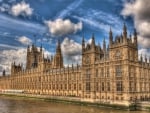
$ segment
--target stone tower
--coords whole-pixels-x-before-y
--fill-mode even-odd
[[[100,45],[98,46],[96,46],[95,42],[95,38],[93,33],[92,38],[91,44],[87,44],[85,47],[85,42],[83,37],[82,46],[82,65],[84,66],[85,65],[89,65],[93,64],[103,56],[104,56],[103,51],[101,49]]]
[[[31,49],[28,45],[27,52],[27,58],[26,69],[36,68],[38,65],[39,58],[40,59],[42,59],[42,45],[39,51],[38,48],[34,45],[32,45]]]
[[[54,68],[63,68],[64,67],[63,62],[63,58],[61,50],[61,45],[59,40],[58,42],[56,50],[56,53],[53,59],[52,66]]]
[[[94,80],[95,82],[94,76],[95,78],[95,63],[101,59],[104,55],[104,51],[101,48],[99,44],[98,47],[95,43],[95,38],[93,33],[92,38],[91,44],[87,44],[85,47],[84,37],[82,43],[82,65],[83,81],[83,95],[81,96],[86,97],[84,96],[88,97],[95,98],[95,84]]]
[[[113,90],[112,88],[113,93],[116,89],[117,92],[128,92],[130,90],[131,84],[132,84],[134,90],[136,90],[136,86],[135,85],[136,81],[135,80],[137,79],[133,79],[132,82],[128,81],[128,79],[131,75],[134,78],[136,78],[136,69],[131,62],[134,62],[134,64],[138,62],[138,54],[137,39],[137,35],[136,31],[134,31],[133,38],[131,37],[132,36],[128,37],[127,32],[127,28],[125,24],[124,23],[123,30],[123,34],[122,32],[121,36],[116,36],[114,42],[112,39],[112,31],[110,31],[109,36],[110,34],[109,43],[110,43],[109,52],[110,57],[109,57],[110,62],[113,62],[113,64],[110,64],[110,72],[114,78],[113,78],[116,83],[112,82]],[[130,99],[125,95],[129,95],[127,93],[124,93],[124,98],[125,96],[128,101]]]
[[[11,64],[11,74],[13,75],[17,73],[18,72],[22,71],[23,67],[21,64],[16,65],[15,62]]]

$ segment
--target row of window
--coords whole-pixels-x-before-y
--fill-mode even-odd
[[[122,69],[120,65],[118,65],[118,67],[117,65],[115,69],[116,71],[115,70],[116,76],[122,76]],[[96,69],[95,74],[96,77],[98,77],[99,73],[102,77],[103,76],[105,75],[104,68],[101,68],[100,71],[100,74],[98,69]],[[91,74],[91,70],[89,69],[87,69],[86,72],[86,78],[90,78]],[[110,75],[109,68],[107,68],[106,71],[106,76],[109,77]]]
[[[101,91],[110,91],[111,90],[110,86],[110,82],[106,82],[108,83],[106,85],[103,81],[101,84]],[[117,83],[116,81],[116,91],[120,92],[123,91],[123,85],[122,81],[118,81]],[[86,90],[87,92],[91,91],[91,86],[90,82],[86,82]],[[99,89],[99,85],[97,82],[95,87],[96,89],[97,92]],[[107,87],[104,86],[107,85]]]

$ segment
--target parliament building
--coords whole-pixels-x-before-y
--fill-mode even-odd
[[[92,35],[92,39],[91,43],[87,44],[83,36],[82,45],[82,62],[80,65],[76,64],[72,64],[72,66],[64,66],[63,61],[63,56],[61,50],[61,44],[59,41],[56,48],[56,52],[54,56],[50,58],[45,58],[43,50],[41,46],[39,50],[35,45],[27,48],[26,66],[25,70],[22,65],[18,65],[14,63],[11,64],[11,73],[8,77],[4,74],[0,78],[0,91],[9,90],[23,90],[25,94],[44,95],[49,95],[49,96],[77,98],[84,101],[97,102],[101,103],[105,102],[110,103],[129,103],[136,100],[141,101],[150,100],[150,59],[142,56],[138,57],[138,49],[137,34],[135,29],[132,37],[127,35],[127,28],[124,23],[123,30],[121,35],[114,38],[111,28],[109,34],[109,46],[107,47],[104,39],[103,44],[104,45],[96,44],[94,35]]]

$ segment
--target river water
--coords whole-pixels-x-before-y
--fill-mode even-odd
[[[69,104],[59,103],[51,102],[47,102],[40,100],[30,100],[17,98],[11,97],[13,98],[7,97],[0,97],[0,113],[148,113],[150,112],[142,111],[127,111],[115,110],[106,108],[102,108],[86,106],[82,106]]]

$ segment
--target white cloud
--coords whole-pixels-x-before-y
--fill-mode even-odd
[[[10,73],[11,65],[11,63],[15,61],[17,64],[22,63],[23,63],[24,66],[26,62],[26,49],[22,48],[19,49],[15,50],[6,50],[0,51],[0,72],[5,69],[8,73]]]
[[[145,60],[145,56],[147,58],[150,63],[150,53],[148,49],[147,49],[141,48],[143,49],[139,49],[138,54],[139,52],[139,60],[142,54],[143,60],[144,62]]]
[[[18,41],[25,45],[31,45],[32,41],[32,40],[25,36],[22,36],[18,38]]]
[[[142,44],[142,48],[150,48],[150,39],[148,38],[141,37],[139,34],[138,39],[138,41],[141,46]]]
[[[81,63],[81,52],[82,48],[81,44],[78,43],[73,40],[70,39],[66,37],[61,44],[61,47],[63,55],[65,59],[63,60],[65,60],[65,64],[68,64],[75,63],[73,64],[77,63]]]
[[[26,16],[31,16],[33,12],[33,10],[30,6],[30,4],[28,4],[23,1],[20,3],[16,4],[12,6],[11,10],[11,14],[15,16],[23,15]]]
[[[125,2],[124,7],[124,8],[121,13],[122,15],[127,16],[132,16],[134,20],[134,23],[135,27],[137,30],[139,34],[139,38],[138,41],[141,46],[145,48],[146,47],[150,48],[150,10],[149,12],[150,8],[150,0],[133,0],[130,2]]]
[[[65,20],[61,19],[57,19],[54,21],[48,20],[50,21],[45,21],[45,25],[46,24],[48,28],[50,33],[55,36],[61,36],[73,33],[75,33],[79,30],[82,30],[82,22],[76,23],[78,24],[73,23],[68,19]]]

